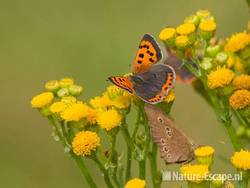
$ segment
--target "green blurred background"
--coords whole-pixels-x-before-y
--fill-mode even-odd
[[[0,187],[11,188],[49,188],[86,187],[85,181],[73,161],[63,154],[63,148],[51,138],[51,127],[47,120],[41,117],[38,112],[30,108],[30,98],[43,90],[43,85],[47,80],[60,78],[65,76],[73,77],[79,84],[84,85],[84,98],[89,98],[100,94],[108,84],[105,79],[110,75],[127,73],[130,69],[129,65],[133,61],[138,43],[142,35],[147,32],[157,36],[160,30],[166,26],[180,24],[184,18],[200,9],[208,9],[216,16],[218,24],[218,35],[222,37],[228,36],[235,32],[245,30],[248,19],[248,9],[244,0],[180,0],[176,1],[164,0],[99,0],[93,1],[81,0],[46,0],[40,1],[28,0],[0,1],[0,45],[1,75],[0,80],[1,86],[0,109],[1,119],[0,142],[1,153],[0,158]],[[233,150],[222,126],[217,123],[215,115],[208,106],[189,86],[177,84],[176,89],[177,97],[172,113],[179,127],[185,130],[196,142],[213,146],[216,150],[215,172],[234,172],[229,163],[224,162],[221,158],[230,156]],[[98,171],[93,168],[92,172],[99,183],[100,175]],[[161,166],[165,169],[173,169],[177,166],[164,167],[163,162]],[[90,168],[93,163],[89,163]]]

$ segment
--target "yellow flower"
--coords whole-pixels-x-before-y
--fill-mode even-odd
[[[176,29],[177,33],[181,35],[188,35],[194,32],[195,30],[196,29],[194,24],[192,23],[186,23],[179,25]]]
[[[213,162],[214,149],[210,146],[201,146],[203,147],[198,147],[195,151],[196,160],[200,163],[198,164],[205,164],[209,166],[211,166]]]
[[[236,168],[246,170],[250,170],[250,152],[248,151],[242,150],[238,152],[235,152],[231,158],[231,162]]]
[[[87,112],[87,116],[86,119],[87,117],[87,122],[91,124],[95,124],[97,121],[97,111],[94,109],[89,107]]]
[[[210,146],[204,146],[197,148],[195,151],[195,156],[204,157],[205,156],[209,156],[214,154],[214,148],[213,148]]]
[[[164,29],[160,32],[159,36],[160,40],[164,40],[163,41],[171,39],[174,37],[176,32],[174,28],[168,27]]]
[[[61,102],[56,102],[51,105],[50,107],[50,111],[53,113],[59,113],[65,110],[66,108],[66,107],[65,103],[60,101]]]
[[[84,104],[81,102],[76,102],[78,103],[73,103],[73,104],[68,106],[61,114],[62,119],[64,119],[66,121],[79,121],[83,118],[87,117],[88,113],[88,111],[89,107],[85,104]]]
[[[237,72],[241,73],[244,73],[245,69],[245,68],[241,61],[239,57],[237,56],[235,60],[235,63],[234,68]]]
[[[192,165],[188,164],[189,165],[185,165],[180,168],[180,170],[183,175],[187,180],[192,182],[199,183],[203,181],[205,179],[206,175],[208,175],[209,172],[208,167],[207,165],[199,165],[201,164],[196,165]]]
[[[118,96],[120,97],[116,97],[113,101],[113,103],[112,101],[113,106],[119,109],[121,109],[128,108],[130,104],[130,98],[125,96]]]
[[[71,96],[66,96],[62,98],[61,101],[67,105],[70,105],[77,102],[77,99],[75,97]]]
[[[50,91],[54,92],[58,90],[60,88],[59,83],[57,80],[53,80],[46,82],[45,87],[48,91]]]
[[[77,133],[74,138],[72,142],[73,152],[77,155],[79,156],[80,155],[86,156],[91,154],[91,152],[96,150],[97,146],[101,145],[100,144],[100,138],[95,132],[87,131],[82,131],[78,133]]]
[[[207,79],[208,81],[208,87],[211,89],[213,89],[226,86],[230,84],[233,79],[235,75],[230,69],[223,67],[218,67],[217,70],[213,71],[209,74]]]
[[[230,68],[232,68],[235,64],[235,58],[233,56],[229,56],[229,59],[228,57],[226,64],[227,62],[227,67]]]
[[[237,110],[242,109],[250,105],[250,91],[249,91],[245,89],[241,89],[243,90],[238,90],[233,93],[229,100],[230,104],[233,108]]]
[[[244,32],[240,33],[238,33],[231,36],[228,40],[225,46],[224,45],[224,50],[227,52],[236,52],[244,48],[248,45],[250,44],[250,35]]]
[[[236,77],[235,78],[233,81],[233,86],[237,89],[250,89],[250,76],[248,75],[243,74],[241,75],[240,75]]]
[[[122,96],[124,92],[122,89],[114,85],[110,85],[112,86],[107,87],[106,92],[102,95],[107,95],[111,100],[119,96]]]
[[[90,103],[92,107],[97,108],[106,108],[112,106],[112,102],[108,96],[106,95],[102,95],[104,96],[98,96],[90,100]]]
[[[208,17],[212,14],[207,10],[200,10],[195,14],[198,16],[204,18]]]
[[[60,80],[59,85],[63,88],[70,86],[74,84],[74,80],[71,78],[64,78]]]
[[[46,92],[39,94],[32,98],[31,102],[32,108],[41,108],[48,105],[53,101],[54,97],[53,93],[51,92]]]
[[[170,102],[174,101],[176,96],[173,90],[170,90],[166,97],[165,96],[164,102],[170,103]]]
[[[145,188],[146,185],[145,180],[142,180],[138,178],[135,178],[130,180],[126,183],[125,188]]]
[[[118,112],[118,111],[114,109],[110,109],[110,110],[103,111],[99,112],[99,113],[97,117],[97,122],[100,126],[108,131],[120,125],[121,123],[122,117]]]
[[[175,42],[176,46],[179,47],[183,48],[184,47],[188,46],[189,42],[189,40],[187,36],[183,35],[181,36],[176,37]]]
[[[205,20],[201,22],[199,26],[199,28],[203,31],[207,32],[211,32],[216,30],[216,25],[215,21],[211,20]]]

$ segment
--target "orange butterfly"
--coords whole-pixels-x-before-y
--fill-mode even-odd
[[[155,104],[161,102],[167,94],[169,90],[173,87],[175,80],[175,73],[174,69],[170,66],[162,63],[158,63],[162,58],[162,53],[160,47],[152,36],[148,34],[145,34],[140,42],[139,46],[134,62],[132,66],[132,75],[127,77],[125,76],[113,76],[109,77],[110,81],[117,86],[127,91],[132,94],[134,93],[144,101],[151,104]]]

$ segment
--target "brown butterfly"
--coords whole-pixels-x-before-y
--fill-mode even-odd
[[[162,159],[163,158],[166,163],[181,163],[183,162],[187,163],[193,160],[194,158],[194,151],[198,146],[194,144],[192,140],[187,137],[184,132],[177,128],[177,127],[171,119],[160,109],[152,105],[151,105],[146,104],[144,108],[148,118],[150,129],[151,127],[151,133],[154,143],[156,143],[160,151],[160,155]]]

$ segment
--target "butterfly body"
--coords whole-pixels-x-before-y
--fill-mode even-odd
[[[177,128],[177,127],[174,123],[163,111],[156,107],[151,105],[146,105],[145,108],[145,112],[146,112],[151,130],[152,139],[157,145],[160,151],[161,158],[163,158],[166,163],[176,163],[189,162],[193,160],[194,158],[194,151],[197,147],[198,146],[192,142],[185,134],[184,132]]]
[[[162,59],[162,55],[161,50],[159,46],[150,34],[145,34],[142,39],[139,45],[139,48],[136,55],[134,62],[132,66],[132,75],[127,77],[123,76],[112,76],[108,78],[112,83],[125,90],[132,94],[134,93],[140,98],[144,101],[151,104],[155,104],[161,102],[167,94],[169,90],[173,87],[175,79],[175,74],[174,70],[171,66],[164,64],[159,63],[155,64]]]

